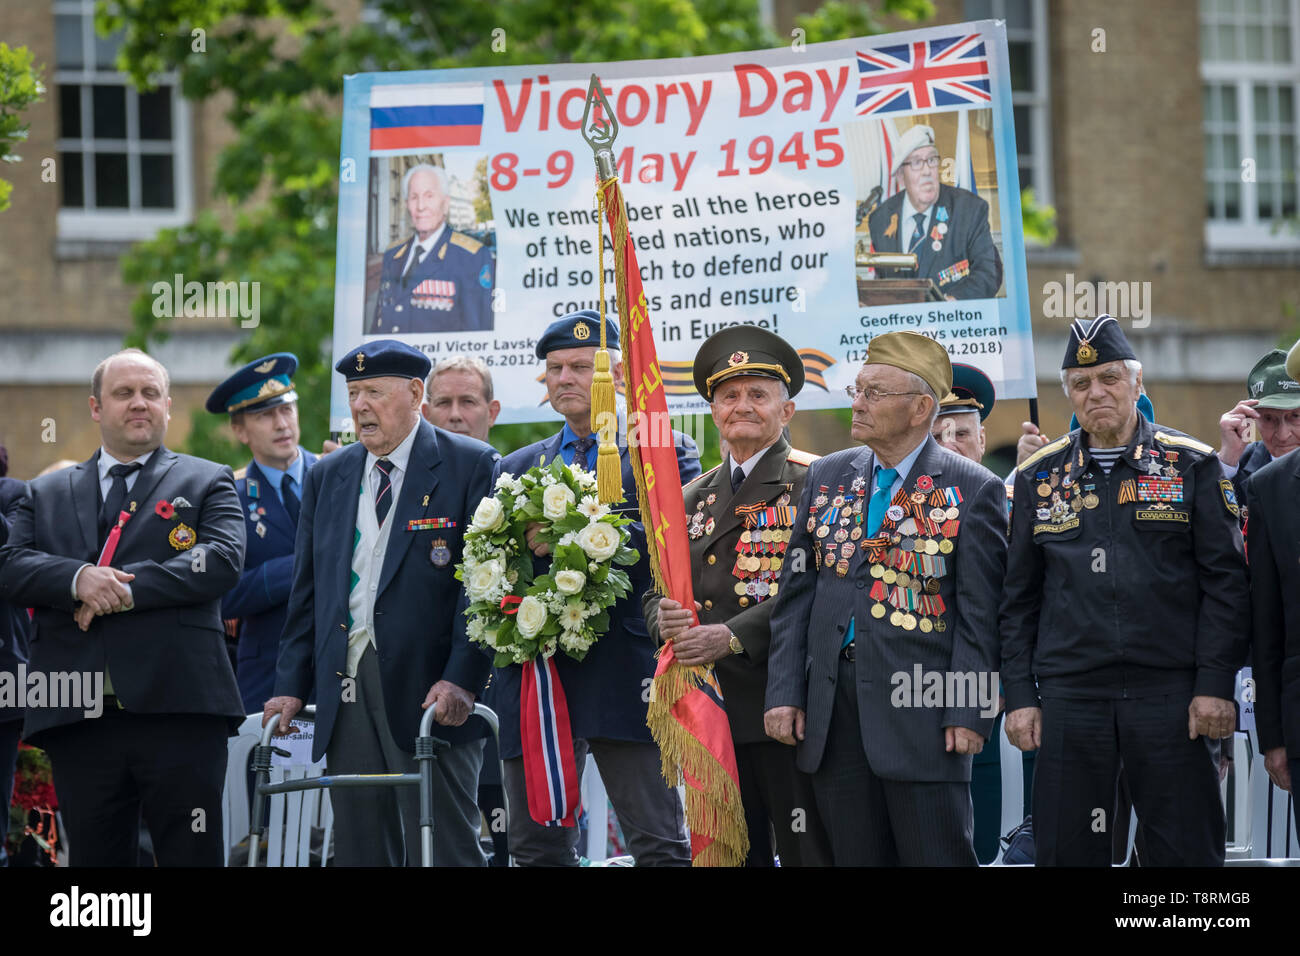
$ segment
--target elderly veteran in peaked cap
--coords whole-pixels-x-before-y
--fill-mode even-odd
[[[975,865],[969,785],[972,756],[980,751],[992,726],[997,703],[995,614],[1005,558],[1005,495],[1000,480],[985,468],[939,446],[930,433],[942,397],[952,389],[952,369],[944,346],[916,332],[894,332],[872,338],[866,362],[848,391],[853,400],[852,437],[868,446],[832,453],[813,463],[807,476],[772,617],[765,722],[769,736],[797,747],[797,766],[813,776],[813,788],[837,865]],[[795,562],[812,552],[807,568]]]
[[[688,522],[693,587],[700,623],[694,627],[691,612],[676,602],[649,591],[644,601],[648,630],[659,640],[673,640],[676,656],[685,664],[713,664],[722,689],[736,754],[741,795],[750,837],[749,866],[773,866],[772,832],[782,866],[828,865],[833,862],[808,775],[796,768],[794,750],[767,737],[763,719],[772,599],[778,593],[795,511],[813,455],[793,449],[782,433],[796,411],[793,400],[804,384],[804,367],[796,351],[779,336],[753,325],[739,325],[721,329],[702,344],[693,365],[697,391],[710,402],[713,419],[729,451],[721,465],[686,485],[683,495]]]
[[[988,416],[994,404],[994,389],[992,381],[982,371],[970,365],[954,363],[952,367],[953,380],[951,390],[941,400],[938,417],[932,428],[932,434],[942,446],[975,462],[982,462],[986,444],[985,431],[982,423]]]
[[[346,354],[335,367],[347,380],[349,406],[359,441],[330,454],[307,473],[296,545],[297,558],[273,696],[264,706],[264,720],[277,719],[282,734],[313,689],[318,697],[313,757],[325,755],[332,773],[418,772],[413,754],[422,709],[434,707],[435,735],[452,744],[434,763],[434,865],[483,865],[476,794],[483,749],[483,727],[465,723],[487,679],[491,661],[467,641],[463,591],[454,576],[470,515],[490,489],[495,454],[486,443],[432,427],[419,413],[430,360],[421,352],[397,340],[372,340]],[[419,865],[419,810],[417,794],[410,788],[336,790],[336,865]]]
[[[292,578],[293,558],[305,474],[318,457],[300,446],[298,399],[292,379],[299,361],[292,353],[275,353],[249,362],[216,387],[204,406],[213,414],[228,415],[233,434],[252,453],[252,460],[236,474],[236,489],[239,495],[248,544],[240,581],[222,600],[222,616],[236,639],[236,673],[245,712],[257,712],[272,694],[278,650]]]
[[[1251,611],[1236,499],[1211,447],[1138,414],[1142,367],[1114,317],[1073,322],[1062,366],[1062,384],[1081,426],[1029,457],[1017,470],[1009,559],[1000,615],[1007,737],[1022,750],[1038,749],[1033,798],[1037,864],[1107,866],[1111,859],[1110,828],[1094,827],[1096,808],[1113,814],[1117,779],[1122,763],[1152,865],[1222,865],[1224,858],[1224,816],[1211,740],[1233,733],[1235,674],[1245,661]]]

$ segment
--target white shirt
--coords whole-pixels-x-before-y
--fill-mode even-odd
[[[107,500],[114,479],[109,472],[112,467],[119,464],[139,463],[141,467],[125,476],[126,489],[130,492],[140,474],[156,450],[152,450],[139,457],[123,462],[111,455],[102,445],[98,461],[98,472],[101,500]],[[85,563],[74,575],[71,585],[72,597],[77,600],[77,582],[82,570],[93,565]],[[122,582],[130,596],[131,591],[129,583]]]
[[[408,254],[407,260],[403,268],[403,276],[412,269],[413,264],[420,260],[437,244],[446,228],[445,223],[426,240],[417,240],[412,246]]]
[[[401,443],[388,455],[391,503],[382,528],[378,524],[375,512],[375,501],[383,476],[375,464],[380,458],[368,450],[355,528],[361,534],[352,555],[351,568],[358,581],[350,593],[348,605],[351,622],[348,638],[346,674],[355,678],[359,661],[367,646],[374,647],[374,606],[385,557],[395,521],[396,506],[419,424],[418,419]]]

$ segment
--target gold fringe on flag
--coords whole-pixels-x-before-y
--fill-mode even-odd
[[[611,368],[611,358],[606,341],[606,309],[604,284],[604,245],[603,241],[604,199],[603,192],[598,192],[599,214],[597,221],[598,233],[597,237],[600,299],[600,317],[599,348],[594,359],[594,371],[591,389],[591,409],[592,423],[599,439],[597,470],[598,498],[601,503],[615,503],[623,498],[621,465],[617,443],[617,414],[615,389]],[[620,318],[623,314],[622,299],[620,299]]]

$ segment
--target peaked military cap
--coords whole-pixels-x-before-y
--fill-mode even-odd
[[[430,358],[423,352],[403,342],[393,339],[378,339],[366,343],[350,351],[334,366],[349,382],[387,376],[425,379],[432,366]]]
[[[972,411],[978,411],[981,422],[985,420],[991,411],[995,401],[995,391],[992,381],[979,369],[963,363],[952,363],[952,389],[941,401],[939,415]]]
[[[792,398],[804,387],[805,371],[797,351],[778,335],[758,326],[742,324],[723,328],[706,339],[697,353],[693,367],[694,384],[700,395],[711,402],[714,388],[728,379],[740,376],[757,376],[775,379],[785,383]]]
[[[297,401],[297,396],[292,380],[298,364],[298,358],[293,353],[281,352],[253,360],[231,375],[215,388],[205,403],[206,411],[216,414],[231,414],[242,411],[255,411]]]
[[[1105,314],[1091,320],[1077,319],[1071,324],[1069,341],[1061,368],[1091,367],[1125,359],[1137,359],[1117,319]]]
[[[538,341],[536,347],[536,356],[543,360],[550,352],[561,349],[584,347],[600,348],[600,317],[598,312],[591,310],[582,310],[564,316],[551,323]],[[619,349],[619,334],[618,323],[611,317],[606,318],[606,346],[610,349]]]

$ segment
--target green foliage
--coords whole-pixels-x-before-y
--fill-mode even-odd
[[[125,31],[119,66],[142,88],[163,71],[175,71],[187,99],[222,103],[236,137],[216,159],[213,203],[190,224],[137,245],[124,260],[123,277],[142,288],[132,308],[130,343],[143,348],[166,337],[171,319],[154,317],[150,287],[179,273],[189,280],[259,281],[262,320],[230,357],[240,363],[274,351],[293,351],[302,360],[294,382],[301,397],[303,444],[316,449],[325,435],[330,380],[329,343],[333,312],[340,115],[337,103],[344,75],[358,72],[678,57],[764,48],[788,43],[760,22],[757,0],[512,0],[496,3],[447,3],[440,0],[378,0],[375,22],[358,22],[315,0],[114,0],[98,4],[96,22],[100,32]],[[875,13],[913,22],[934,12],[929,0],[882,0],[872,5],[834,1],[799,21],[809,42],[880,32]],[[220,422],[199,409],[185,451],[234,464],[247,457]],[[498,427],[491,436],[499,447],[512,448],[554,432],[554,422]]]
[[[45,90],[40,80],[40,68],[34,67],[32,53],[24,46],[12,48],[0,41],[0,161],[13,164],[22,160],[13,150],[15,145],[26,141],[30,124],[20,122],[20,115],[31,103],[39,101]],[[9,207],[13,184],[0,178],[0,213]]]
[[[1024,236],[1027,243],[1042,245],[1051,245],[1057,238],[1056,213],[1054,207],[1038,204],[1032,188],[1025,188],[1021,193],[1022,220]]]

